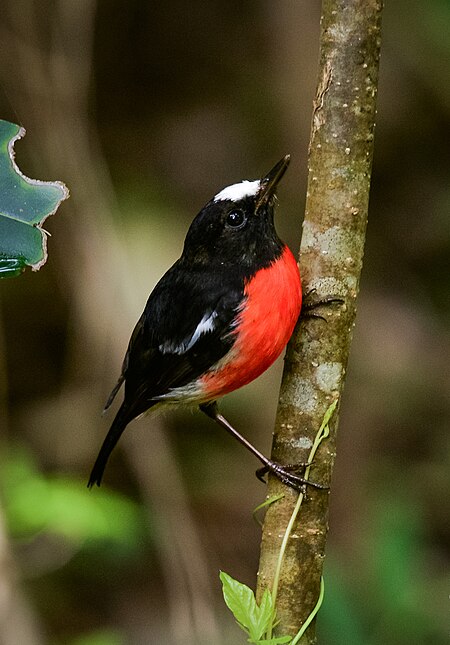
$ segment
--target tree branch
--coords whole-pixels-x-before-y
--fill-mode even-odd
[[[381,2],[376,0],[324,0],[321,24],[321,44],[318,83],[314,101],[309,156],[309,175],[305,217],[300,252],[300,263],[304,292],[319,300],[330,295],[339,296],[345,303],[323,307],[319,313],[326,318],[303,318],[295,331],[287,350],[272,450],[273,459],[282,463],[305,462],[324,415],[331,402],[342,393],[355,316],[366,229],[373,147],[380,44]],[[319,593],[328,524],[328,493],[310,488],[288,542],[278,588],[277,615],[280,620],[277,633],[295,635],[316,604]],[[271,476],[268,491],[269,496],[284,492],[284,497],[268,507],[263,529],[258,586],[259,599],[266,587],[271,587],[281,542],[298,495]],[[330,481],[336,447],[337,413],[331,419],[331,435],[320,447],[312,469],[311,479],[322,484]],[[314,621],[300,641],[301,645],[316,643]]]

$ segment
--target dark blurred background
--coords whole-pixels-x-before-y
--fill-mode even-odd
[[[308,137],[317,70],[320,2],[211,0],[204,2],[116,0],[3,0],[0,10],[0,117],[26,126],[27,137],[16,145],[17,163],[28,176],[66,182],[72,196],[45,225],[51,233],[48,262],[42,270],[0,283],[0,416],[1,420],[0,643],[7,645],[226,645],[245,642],[221,598],[219,568],[254,587],[261,533],[251,510],[264,499],[265,489],[254,477],[255,460],[199,413],[179,410],[133,423],[113,455],[101,490],[86,491],[86,479],[112,416],[100,418],[103,403],[118,374],[129,335],[156,280],[179,255],[188,224],[204,203],[224,185],[259,177],[287,152],[293,161],[279,193],[278,231],[297,251],[305,196]],[[396,0],[385,7],[374,168],[364,271],[340,427],[325,578],[326,598],[318,620],[321,645],[403,645],[448,643],[449,553],[449,329],[450,85],[448,81],[450,5],[447,0]],[[260,449],[269,452],[282,362],[256,382],[224,400],[223,410]]]

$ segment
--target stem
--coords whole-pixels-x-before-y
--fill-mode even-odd
[[[301,629],[292,641],[290,645],[296,645],[305,632],[309,625],[314,619],[320,608],[322,604],[324,596],[324,580],[322,576],[321,580],[320,591],[319,597],[315,606],[313,610],[304,623]]]
[[[273,583],[272,588],[272,595],[273,605],[275,606],[276,602],[281,571],[283,561],[288,541],[292,531],[303,501],[305,496],[302,491],[298,497],[296,505],[292,514],[285,532],[278,557]],[[330,406],[318,431],[313,445],[308,458],[308,464],[305,470],[304,477],[308,481],[312,463],[318,448],[323,439],[329,436],[329,421],[337,405],[337,399]],[[272,637],[272,631],[273,625],[269,624],[267,638]]]
[[[318,301],[330,295],[341,297],[345,303],[323,307],[321,312],[328,322],[317,318],[304,319],[298,326],[288,346],[272,450],[272,459],[280,463],[297,463],[304,462],[325,412],[333,399],[341,398],[356,311],[356,302],[362,265],[367,217],[372,159],[380,41],[381,2],[374,0],[323,0],[319,74],[313,113],[309,157],[309,180],[300,256],[300,265],[305,293],[312,290]],[[263,530],[257,592],[259,596],[277,580],[277,633],[294,635],[313,609],[319,595],[328,526],[328,495],[322,491],[310,490],[307,504],[303,505],[300,525],[297,517],[286,541],[283,565],[277,574],[277,562],[284,534],[298,499],[296,493],[270,477],[268,496],[284,493],[284,497],[267,509]],[[331,422],[329,440],[319,448],[314,463],[314,480],[323,483],[330,482],[336,448],[337,413]],[[314,620],[298,643],[303,645],[316,643]]]

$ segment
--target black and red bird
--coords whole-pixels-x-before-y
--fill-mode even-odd
[[[188,231],[181,256],[156,285],[132,334],[123,364],[120,377],[106,404],[107,409],[124,382],[125,386],[124,400],[104,441],[90,476],[88,486],[99,485],[109,456],[127,425],[134,419],[154,407],[172,403],[195,404],[245,445],[264,464],[258,475],[270,471],[287,484],[296,487],[305,482],[290,469],[282,466],[265,457],[231,426],[218,410],[216,402],[218,398],[252,381],[265,371],[281,354],[293,331],[301,309],[302,296],[299,270],[293,254],[277,235],[274,224],[275,191],[289,164],[289,156],[285,156],[263,179],[237,183],[224,188],[211,199],[194,219]]]

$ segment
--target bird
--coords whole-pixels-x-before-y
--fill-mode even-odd
[[[277,188],[289,165],[290,156],[286,155],[260,180],[246,180],[224,187],[202,208],[189,227],[181,256],[163,276],[152,291],[131,336],[119,378],[106,403],[105,410],[109,408],[120,389],[124,384],[124,398],[102,445],[89,478],[88,487],[100,485],[109,456],[128,424],[153,408],[175,404],[195,405],[245,446],[263,464],[256,473],[261,480],[268,471],[292,488],[299,489],[306,483],[294,466],[284,466],[266,457],[230,424],[218,409],[217,399],[255,380],[280,356],[293,332],[302,308],[302,285],[297,261],[289,248],[278,236],[274,223]]]

